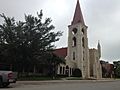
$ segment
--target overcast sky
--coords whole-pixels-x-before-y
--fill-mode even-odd
[[[96,48],[98,41],[99,39],[101,44],[102,50],[102,59],[107,60],[111,62],[111,61],[120,59],[120,0],[79,0],[81,5],[81,7],[86,25],[88,26],[88,38],[89,48]],[[51,17],[52,21],[53,19],[52,25],[53,23],[56,28],[55,31],[59,31],[59,30],[64,32],[59,42],[55,43],[58,48],[65,47],[67,47],[68,28],[68,26],[71,23],[74,13],[77,0],[0,0],[0,13],[6,13],[4,14],[11,17],[15,17],[16,20],[23,20],[24,16],[24,14],[29,14],[36,15],[36,12],[41,10],[42,8],[44,16],[45,17]],[[0,17],[0,22],[2,22],[2,20]]]

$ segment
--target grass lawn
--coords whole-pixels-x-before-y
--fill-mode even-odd
[[[42,76],[30,76],[26,77],[22,77],[18,78],[18,81],[37,81],[50,80],[60,80],[62,79],[58,77],[53,79],[52,77]]]
[[[80,77],[67,77],[66,80],[84,80]]]

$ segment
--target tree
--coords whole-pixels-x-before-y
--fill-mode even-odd
[[[114,66],[114,69],[115,77],[120,78],[120,61],[115,61],[113,62]]]
[[[62,32],[59,31],[57,32],[54,31],[55,27],[52,25],[51,24],[52,20],[50,18],[46,18],[44,22],[42,20],[43,14],[41,9],[40,13],[39,14],[38,12],[36,17],[31,15],[25,15],[25,21],[15,21],[15,19],[13,18],[8,17],[3,14],[0,14],[0,16],[4,19],[4,23],[0,25],[0,62],[11,64],[16,68],[13,69],[19,72],[29,72],[34,70],[32,69],[41,63],[41,62],[46,64],[45,58],[47,54],[45,53],[51,52],[54,48],[55,47],[54,42],[55,42],[59,40],[61,35],[62,35]]]
[[[55,54],[50,52],[50,54],[48,51],[47,56],[49,57],[45,60],[48,60],[46,61],[48,64],[48,69],[49,73],[48,71],[49,76],[52,76],[54,80],[54,78],[55,78],[57,73],[58,65],[63,64],[65,64],[65,59],[55,55]]]

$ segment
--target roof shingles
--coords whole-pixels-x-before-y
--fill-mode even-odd
[[[67,56],[67,48],[58,48],[60,49],[55,49],[53,53],[58,56],[64,58]]]

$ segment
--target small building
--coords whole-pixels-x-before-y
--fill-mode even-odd
[[[100,61],[102,68],[102,77],[105,78],[113,78],[114,76],[114,65],[102,60]]]

